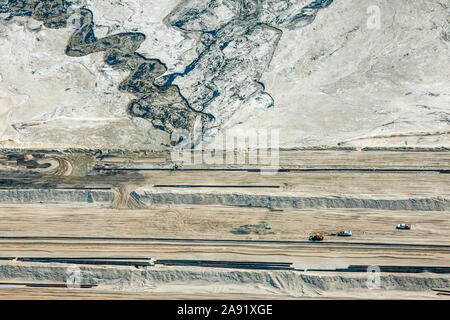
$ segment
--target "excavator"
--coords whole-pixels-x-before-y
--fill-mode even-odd
[[[324,239],[324,235],[320,233],[316,233],[315,235],[311,235],[309,238],[309,241],[322,241]]]

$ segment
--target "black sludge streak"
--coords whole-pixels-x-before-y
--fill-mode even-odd
[[[56,29],[68,27],[70,19],[78,18],[80,23],[79,28],[73,34],[70,39],[65,52],[68,57],[80,57],[99,52],[105,52],[105,63],[117,69],[130,71],[131,75],[120,84],[119,89],[133,94],[138,98],[131,101],[127,108],[129,116],[140,117],[151,121],[154,127],[170,134],[176,129],[192,130],[197,116],[201,117],[203,123],[212,119],[209,115],[193,110],[182,96],[178,87],[174,85],[159,86],[154,84],[155,79],[163,75],[167,70],[166,66],[160,61],[156,59],[149,59],[136,52],[147,37],[142,33],[136,32],[119,33],[99,39],[95,38],[93,13],[84,7],[76,11],[71,2],[64,0],[10,0],[5,4],[0,4],[0,12],[9,14],[8,20],[15,16],[28,16],[43,22],[46,27]]]

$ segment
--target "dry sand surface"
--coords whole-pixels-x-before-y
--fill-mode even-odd
[[[416,292],[396,290],[392,291],[370,290],[360,290],[327,292],[326,296],[308,297],[294,297],[286,295],[263,294],[259,294],[213,293],[209,292],[204,294],[198,293],[185,293],[179,292],[167,293],[143,292],[139,293],[135,292],[131,293],[127,292],[101,290],[69,289],[28,288],[6,287],[0,288],[0,296],[2,300],[15,300],[19,299],[34,300],[74,300],[95,300],[99,299],[118,300],[130,299],[137,300],[167,300],[184,300],[188,295],[190,299],[207,300],[213,299],[234,300],[246,299],[253,300],[268,300],[309,299],[361,299],[362,295],[365,299],[393,299],[397,300],[408,299],[431,299],[448,300],[449,296],[438,295],[433,290]]]
[[[368,172],[360,173],[338,172],[303,172],[299,173],[287,172],[281,172],[274,175],[262,175],[258,173],[236,172],[209,172],[201,174],[194,172],[182,172],[146,172],[142,173],[146,178],[147,186],[160,185],[212,185],[279,186],[279,189],[267,188],[252,189],[251,187],[244,189],[256,193],[269,193],[273,195],[285,194],[290,195],[315,197],[329,195],[348,195],[356,197],[364,197],[375,198],[380,197],[390,199],[423,197],[432,196],[450,196],[450,186],[448,175],[436,173],[372,173]],[[218,192],[217,189],[209,188],[194,189],[189,192]],[[232,192],[243,191],[238,188],[227,188],[227,191]],[[172,187],[171,192],[175,192]]]
[[[305,241],[311,233],[320,231],[326,234],[326,241],[341,242],[366,242],[412,244],[434,244],[449,245],[449,225],[448,212],[415,212],[400,211],[395,214],[378,210],[292,210],[276,211],[260,208],[242,208],[193,206],[188,208],[176,207],[160,207],[152,209],[134,210],[39,208],[1,208],[2,219],[0,225],[2,236],[38,236],[140,238],[232,239],[249,240],[290,240]],[[325,246],[313,247],[302,245],[268,244],[180,243],[128,241],[112,240],[102,241],[87,240],[79,241],[64,240],[58,241],[15,241],[1,240],[3,256],[31,255],[38,256],[139,256],[172,259],[189,259],[275,261],[295,262],[299,267],[344,267],[350,264],[379,264],[446,265],[450,263],[449,250],[432,250],[396,248]],[[243,234],[235,232],[246,225],[258,226],[263,224],[272,226],[273,230]],[[341,238],[330,234],[343,230],[352,230],[352,238]],[[397,231],[394,226],[404,222],[412,224],[413,229],[408,231]]]

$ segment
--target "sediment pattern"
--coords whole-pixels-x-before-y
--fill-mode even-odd
[[[75,27],[76,30],[70,39],[66,51],[67,56],[79,57],[98,52],[105,52],[105,63],[114,68],[130,71],[131,75],[120,84],[119,89],[131,93],[138,98],[128,104],[128,114],[132,117],[139,117],[149,120],[155,128],[171,133],[176,129],[192,131],[198,118],[200,118],[203,132],[210,130],[211,134],[222,128],[242,121],[255,110],[269,108],[274,105],[274,99],[264,91],[264,85],[259,81],[271,61],[283,32],[282,28],[292,29],[306,26],[314,21],[319,10],[328,7],[334,0],[232,0],[196,0],[182,1],[164,20],[166,24],[185,33],[202,34],[196,48],[198,55],[181,73],[166,74],[167,68],[164,63],[157,59],[149,59],[136,52],[147,37],[141,32],[128,32],[111,35],[97,40],[94,31],[95,27],[93,13],[87,8],[77,9],[72,1],[60,0],[9,0],[0,3],[0,13],[9,13],[8,20],[15,16],[28,16],[43,22],[46,27],[53,28]],[[72,23],[77,20],[77,27]]]

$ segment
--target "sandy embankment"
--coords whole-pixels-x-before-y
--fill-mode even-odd
[[[194,192],[190,191],[186,192],[179,191],[163,192],[158,190],[141,188],[132,194],[137,199],[147,205],[156,204],[220,205],[229,206],[265,207],[272,208],[294,208],[298,209],[311,208],[323,209],[326,208],[357,208],[391,210],[399,210],[442,211],[450,209],[450,201],[442,197],[392,199],[364,198],[360,198],[340,196],[318,197],[313,196],[309,197],[294,196],[290,196],[286,194],[275,195],[272,193],[255,194],[250,192],[226,192],[198,191]]]
[[[146,269],[137,269],[133,267],[99,267],[81,267],[82,283],[97,284],[96,290],[108,292],[120,290],[123,294],[142,293],[177,293],[184,292],[192,294],[202,294],[209,293],[217,295],[230,293],[246,295],[273,295],[295,297],[325,297],[329,295],[354,296],[355,292],[362,291],[370,292],[367,286],[367,274],[362,273],[346,274],[287,271],[256,271],[192,268],[162,267],[153,267]],[[67,265],[56,264],[48,265],[26,263],[9,262],[0,264],[0,282],[32,282],[65,283],[67,276]],[[450,284],[450,277],[446,275],[424,274],[382,274],[380,291],[385,296],[391,294],[394,298],[397,292],[406,291],[412,294],[419,294],[428,295],[431,288],[448,288]]]

